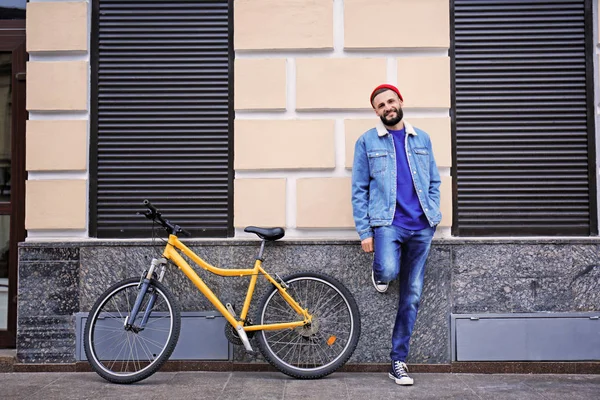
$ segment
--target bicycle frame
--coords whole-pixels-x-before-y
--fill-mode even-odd
[[[313,317],[306,309],[302,309],[298,303],[289,295],[284,287],[267,273],[261,266],[262,260],[256,259],[253,269],[225,269],[212,266],[197,255],[180,241],[176,235],[169,235],[168,242],[164,250],[163,255],[166,259],[170,260],[187,276],[234,328],[246,331],[292,329],[311,323]],[[259,274],[261,274],[278,289],[281,295],[303,320],[294,322],[258,325],[244,325]],[[251,276],[244,304],[238,320],[232,315],[218,298],[183,258],[176,249],[180,251],[192,260],[199,266],[208,271],[220,276]]]

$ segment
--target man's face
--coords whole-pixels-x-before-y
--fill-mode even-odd
[[[373,100],[373,107],[375,112],[386,126],[393,126],[399,123],[403,119],[402,103],[397,94],[391,90],[386,90],[376,96]]]

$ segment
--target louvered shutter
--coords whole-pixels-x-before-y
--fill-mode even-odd
[[[165,216],[198,236],[223,237],[232,235],[232,164],[231,130],[233,121],[231,74],[233,56],[231,26],[231,1],[176,1],[96,0],[94,4],[95,42],[92,72],[92,136],[94,141],[92,145],[91,232],[101,238],[134,237],[149,237],[149,222],[134,213],[142,209],[141,202],[147,198],[163,211]]]
[[[596,231],[594,168],[592,59],[594,52],[590,41],[592,34],[591,3],[583,0],[559,1],[532,1],[454,0],[453,8],[455,95],[456,173],[457,197],[454,233],[463,236],[498,235],[590,235]]]

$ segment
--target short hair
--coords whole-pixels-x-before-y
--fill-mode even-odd
[[[371,97],[371,104],[373,104],[373,102],[374,98],[378,96],[380,94],[386,91],[393,91],[390,89],[386,88],[382,88],[380,89],[379,89],[374,92],[373,93]]]

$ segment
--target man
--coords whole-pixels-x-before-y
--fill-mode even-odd
[[[409,376],[405,362],[409,351],[409,342],[417,315],[423,284],[425,265],[436,226],[441,221],[440,202],[440,178],[434,158],[430,138],[425,132],[412,126],[403,119],[403,99],[396,86],[383,84],[374,89],[370,98],[372,107],[380,120],[376,127],[364,133],[356,142],[352,175],[352,195],[353,215],[363,251],[374,252],[372,280],[376,290],[381,293],[387,292],[389,281],[399,278],[399,303],[392,335],[391,366],[389,377],[401,385],[412,385],[415,381]]]

